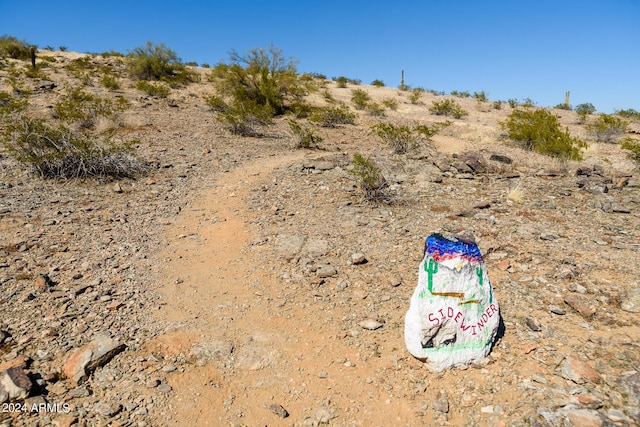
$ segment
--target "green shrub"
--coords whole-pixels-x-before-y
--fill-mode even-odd
[[[415,105],[420,104],[422,103],[420,99],[425,90],[421,88],[414,88],[411,92],[411,93],[408,97],[410,103]]]
[[[11,114],[20,112],[25,110],[28,105],[27,99],[20,99],[16,98],[5,92],[0,92],[0,119],[8,118]]]
[[[508,99],[507,103],[508,103],[510,107],[514,109],[517,108],[518,104],[518,103],[517,99],[511,98],[512,99]]]
[[[44,178],[62,178],[111,177],[116,178],[137,176],[145,171],[147,165],[130,154],[135,141],[116,143],[111,141],[111,137],[103,135],[101,141],[86,132],[76,132],[63,125],[52,127],[43,120],[17,115],[3,130],[0,137],[6,150],[20,162],[30,167],[32,171]]]
[[[318,124],[323,127],[334,128],[343,124],[355,124],[356,114],[350,110],[348,106],[344,104],[342,104],[336,107],[326,108],[320,109],[312,114],[309,120]]]
[[[616,114],[622,117],[629,119],[640,119],[640,112],[634,109],[630,108],[630,109],[616,111]]]
[[[357,153],[353,156],[352,167],[349,172],[354,175],[359,186],[363,193],[365,200],[371,202],[390,202],[390,197],[387,191],[388,184],[379,167],[377,167],[374,161]]]
[[[500,123],[501,127],[507,131],[509,138],[521,144],[527,149],[543,154],[566,160],[581,160],[581,150],[587,147],[587,143],[571,136],[566,128],[564,132],[560,127],[557,117],[547,110],[543,109],[533,110],[526,110],[516,109],[508,116],[506,121]]]
[[[175,52],[163,44],[155,44],[149,41],[144,46],[135,48],[128,56],[130,58],[129,67],[129,72],[133,79],[151,81],[162,81],[172,85],[178,85],[187,83],[196,80],[195,75],[187,69]]]
[[[612,143],[616,142],[617,138],[625,133],[628,127],[628,121],[614,115],[604,114],[599,114],[592,124],[587,125],[587,129],[592,136],[598,141],[603,142]]]
[[[255,48],[242,55],[232,50],[229,64],[220,64],[212,69],[210,78],[222,96],[230,98],[233,110],[239,113],[246,111],[250,114],[259,113],[259,117],[281,115],[290,109],[291,104],[301,102],[311,88],[297,76],[295,61],[284,57],[281,50],[271,46],[266,50],[262,48]]]
[[[217,118],[230,132],[237,135],[258,137],[262,135],[259,131],[259,128],[270,124],[273,116],[273,111],[265,106],[258,104],[252,100],[246,100],[243,102],[232,102],[227,109],[220,113]]]
[[[436,123],[430,126],[423,124],[414,124],[413,126],[405,125],[398,125],[391,123],[386,123],[382,122],[375,125],[370,128],[370,133],[376,135],[392,148],[393,152],[397,154],[401,154],[406,152],[415,145],[424,140],[428,140],[442,128],[452,124],[451,122],[442,122]]]
[[[113,50],[109,50],[111,51],[106,51],[101,53],[100,55],[104,58],[115,57],[124,58],[125,56],[124,54]]]
[[[365,90],[359,89],[354,89],[351,91],[352,95],[351,100],[354,105],[357,109],[361,110],[366,108],[371,99],[369,95]]]
[[[337,87],[340,88],[345,88],[347,87],[348,79],[344,76],[339,76],[341,77],[333,78],[333,80],[337,83]]]
[[[576,106],[575,110],[578,116],[578,119],[579,123],[585,123],[586,121],[587,116],[593,114],[596,110],[595,106],[593,104],[589,103],[583,103]]]
[[[625,137],[620,140],[620,146],[623,150],[627,150],[627,154],[629,158],[633,161],[640,167],[640,140],[630,137]]]
[[[170,87],[163,83],[159,82],[152,82],[141,80],[136,83],[136,89],[140,90],[150,96],[153,96],[161,98],[166,98],[171,91]]]
[[[295,148],[317,148],[317,145],[323,141],[323,139],[321,136],[317,135],[316,131],[312,128],[301,125],[300,123],[294,120],[289,120],[288,123],[290,127],[292,134]]]
[[[7,58],[23,60],[29,60],[31,57],[31,48],[35,47],[23,40],[20,40],[15,37],[7,35],[2,35],[0,38],[0,58]]]
[[[385,115],[385,110],[384,106],[383,106],[378,103],[374,102],[370,102],[367,106],[367,110],[371,116],[380,117],[384,117]]]
[[[322,95],[326,102],[332,104],[336,102],[336,100],[328,89],[325,89],[322,93]]]
[[[559,103],[561,104],[557,104],[552,108],[566,110],[570,111],[574,109],[573,108],[569,103],[569,105],[564,103]]]
[[[482,92],[474,92],[473,94],[473,98],[474,98],[479,102],[484,102],[488,100],[487,93],[486,95],[485,91],[480,91]]]
[[[528,97],[523,100],[522,105],[524,107],[531,107],[535,106],[535,102],[530,98]]]
[[[470,93],[467,91],[460,91],[454,90],[450,92],[451,97],[452,96],[454,96],[462,98],[466,98],[470,97]]]
[[[376,87],[384,87],[385,85],[383,81],[378,79],[376,79],[372,81],[371,85],[375,86]]]
[[[497,110],[501,110],[503,102],[504,101],[498,100],[493,102],[493,108]]]
[[[223,98],[217,95],[209,95],[204,97],[206,105],[210,107],[212,111],[218,112],[222,112],[226,111],[229,107]]]
[[[396,99],[392,98],[386,98],[382,100],[382,102],[383,106],[387,108],[395,111],[398,107],[398,103]]]
[[[113,76],[107,75],[105,75],[100,78],[100,84],[104,87],[111,90],[116,90],[120,88],[120,86],[118,80]]]
[[[65,93],[61,98],[53,107],[55,117],[68,124],[76,125],[82,128],[91,129],[95,128],[97,121],[100,117],[114,119],[121,113],[129,108],[129,103],[122,97],[118,97],[115,101],[111,99],[99,97],[86,92],[81,87],[67,88]]]
[[[428,110],[433,114],[438,115],[442,115],[451,116],[458,119],[462,118],[468,115],[468,112],[464,110],[461,106],[454,101],[450,99],[446,99],[439,101],[433,101],[432,107]]]

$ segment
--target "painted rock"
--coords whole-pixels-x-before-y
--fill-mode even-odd
[[[478,246],[474,243],[460,238],[437,234],[433,234],[426,239],[424,258],[419,268],[419,281],[411,299],[410,306],[405,318],[405,343],[410,353],[415,357],[430,364],[431,369],[437,371],[456,366],[477,362],[488,355],[495,340],[500,322],[499,307],[486,271],[486,267]]]

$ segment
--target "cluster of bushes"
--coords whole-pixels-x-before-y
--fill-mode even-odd
[[[172,86],[184,85],[197,80],[197,76],[185,66],[175,52],[163,44],[155,44],[149,41],[145,46],[134,48],[128,55],[128,67],[130,76],[136,80],[153,81],[160,81]]]
[[[570,135],[568,129],[562,130],[556,116],[546,109],[530,110],[516,109],[508,116],[506,121],[500,123],[501,127],[507,131],[508,138],[519,143],[526,149],[566,160],[582,160],[582,151],[588,145],[583,141]]]
[[[384,116],[384,107],[377,103],[373,101],[367,91],[360,89],[352,89],[352,95],[351,100],[357,110],[367,110],[371,115],[376,116]]]
[[[349,171],[355,178],[359,186],[363,193],[364,199],[369,202],[390,202],[391,200],[388,190],[388,184],[381,170],[372,159],[365,157],[358,153],[353,155],[352,167]]]
[[[599,114],[595,120],[591,124],[587,125],[587,129],[589,132],[597,141],[609,143],[615,143],[619,137],[625,133],[628,127],[628,121],[614,115],[604,114]]]
[[[464,109],[452,99],[445,99],[438,101],[433,101],[432,107],[429,108],[429,110],[432,114],[439,115],[451,116],[457,119],[463,118],[468,115],[468,112]]]
[[[411,126],[407,125],[398,125],[391,123],[382,122],[375,125],[370,128],[370,132],[384,141],[387,145],[391,147],[394,153],[399,154],[405,153],[411,148],[421,142],[427,141],[441,129],[452,124],[451,122],[439,122],[431,125],[421,124],[415,124]]]

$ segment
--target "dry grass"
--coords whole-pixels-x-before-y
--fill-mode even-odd
[[[517,204],[521,204],[524,200],[525,193],[524,192],[523,187],[521,182],[518,182],[515,187],[511,188],[507,195],[507,199]]]

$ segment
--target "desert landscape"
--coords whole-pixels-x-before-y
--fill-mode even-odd
[[[505,102],[370,85],[313,77],[319,89],[304,96],[310,106],[346,105],[355,116],[354,124],[319,127],[304,117],[295,119],[320,137],[301,148],[288,116],[278,116],[252,136],[232,134],[206,100],[216,92],[206,67],[188,67],[199,79],[158,96],[143,93],[127,75],[122,57],[41,50],[37,62],[47,57],[46,77],[12,76],[9,65],[0,69],[0,91],[15,95],[15,87],[30,89],[28,99],[33,113],[47,118],[68,88],[81,86],[90,94],[127,100],[129,107],[115,120],[96,125],[135,142],[135,155],[150,166],[145,173],[129,178],[43,179],[5,150],[0,151],[0,369],[16,397],[2,402],[0,426],[628,426],[640,424],[640,262],[640,181],[637,166],[617,144],[594,141],[574,110],[549,109],[570,134],[589,142],[581,160],[563,161],[510,144],[501,125],[515,108]],[[505,330],[483,363],[435,372],[409,354],[404,343],[404,318],[416,284],[426,236],[437,232],[473,238],[483,253]],[[370,130],[378,123],[429,124],[450,121],[430,138],[420,138],[404,152],[395,151]],[[351,172],[356,152],[378,166],[386,182],[384,201],[366,201],[358,177]],[[67,68],[79,60],[92,70],[107,67],[118,77],[118,88],[103,87],[95,70],[84,76]],[[452,99],[469,114],[460,118],[437,116],[429,108],[443,99]],[[373,104],[395,106],[381,111],[355,108],[352,100],[355,89],[365,91]],[[640,120],[630,118],[626,136],[640,133]],[[16,69],[29,68],[29,61],[6,60]]]

